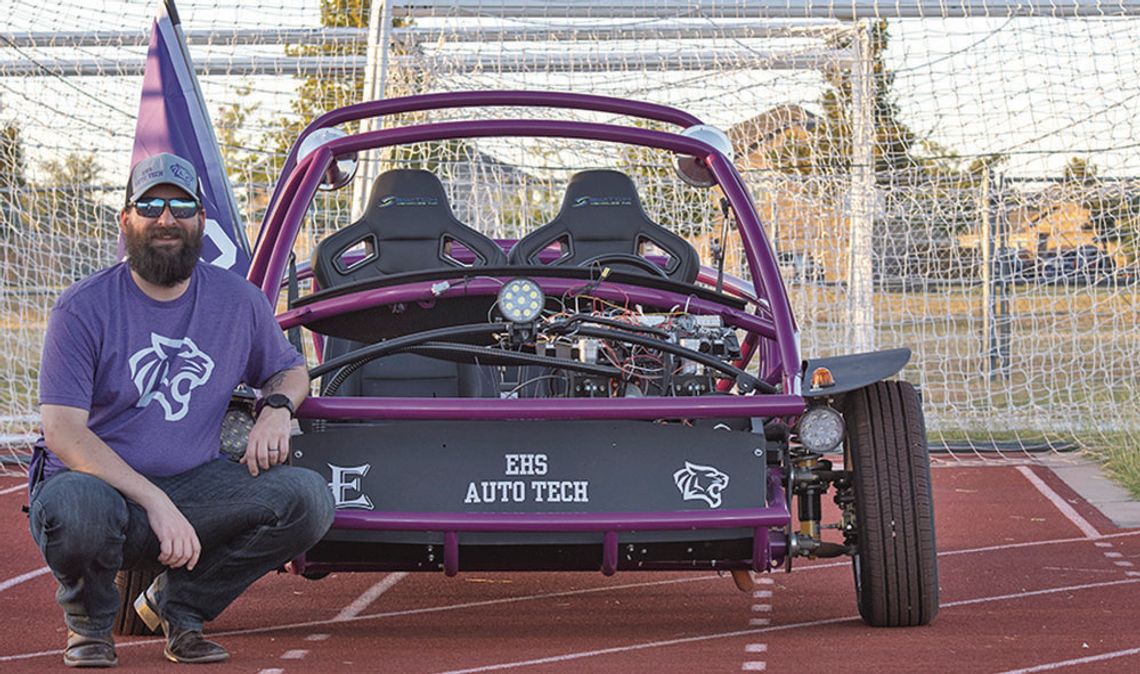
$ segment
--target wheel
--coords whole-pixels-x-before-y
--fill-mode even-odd
[[[937,560],[929,461],[925,433],[925,423],[918,393],[910,383],[885,380],[847,394],[843,407],[846,424],[846,470],[852,473],[855,519],[853,570],[859,611],[865,623],[876,627],[924,625],[932,621],[939,608]]]
[[[155,636],[159,631],[151,630],[137,614],[134,609],[133,604],[136,598],[149,587],[156,577],[161,573],[163,569],[146,569],[142,570],[118,571],[115,582],[120,595],[120,609],[115,619],[114,626],[114,633],[123,636]]]

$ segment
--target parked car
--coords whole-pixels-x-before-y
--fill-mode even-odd
[[[548,92],[467,92],[407,97],[366,103],[327,113],[307,128],[291,151],[262,225],[249,277],[273,302],[287,296],[288,308],[277,316],[283,330],[305,327],[318,337],[309,352],[320,360],[310,373],[321,389],[296,410],[303,432],[292,439],[291,462],[323,474],[339,506],[331,532],[288,569],[311,579],[333,572],[515,570],[727,570],[741,589],[751,589],[753,574],[792,568],[795,559],[850,557],[859,611],[868,625],[925,625],[938,613],[938,578],[929,464],[921,399],[912,384],[892,379],[910,358],[907,349],[805,360],[778,262],[730,154],[728,139],[682,110],[637,101]],[[362,217],[319,241],[309,271],[288,264],[318,189],[347,185],[357,153],[400,145],[485,137],[569,138],[653,148],[673,153],[686,183],[721,187],[739,234],[752,281],[721,274],[680,236],[646,216],[634,179],[613,168],[580,171],[568,180],[559,214],[515,241],[494,240],[455,218],[440,178],[428,170],[401,168],[379,174]],[[431,122],[432,110],[491,107],[495,110],[573,109],[659,122],[677,130],[670,132],[629,125],[528,119],[524,113],[467,121]],[[429,122],[349,135],[330,130],[359,120],[416,111]],[[823,522],[825,494],[840,506],[837,521]],[[313,293],[292,292],[308,274],[316,281]]]
[[[1100,283],[1111,280],[1117,269],[1114,260],[1101,249],[1092,245],[1085,245],[1074,249],[1062,249],[1042,257],[1038,267],[1040,278],[1049,283],[1082,284]]]

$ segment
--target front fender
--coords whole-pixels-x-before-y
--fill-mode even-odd
[[[858,389],[890,377],[900,371],[910,359],[911,351],[906,348],[900,348],[881,351],[806,360],[803,365],[803,397],[808,398],[832,396]],[[831,372],[835,385],[812,388],[812,374],[819,368],[825,368]]]

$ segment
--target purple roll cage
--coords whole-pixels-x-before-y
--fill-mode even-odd
[[[756,308],[751,313],[710,300],[626,283],[604,282],[590,292],[598,297],[662,306],[684,305],[691,313],[719,315],[726,324],[746,332],[737,366],[744,369],[758,353],[761,377],[784,393],[716,396],[700,398],[530,399],[311,397],[298,408],[297,417],[336,420],[387,420],[640,419],[735,417],[796,418],[804,411],[798,333],[773,251],[739,173],[727,158],[709,144],[678,134],[612,124],[510,119],[431,123],[359,133],[329,142],[297,161],[299,143],[316,129],[410,111],[501,106],[559,108],[595,111],[664,122],[683,128],[703,123],[696,116],[666,106],[607,97],[553,92],[510,91],[432,94],[362,103],[335,110],[317,119],[304,130],[290,152],[260,228],[248,276],[274,303],[278,298],[290,252],[323,176],[337,156],[407,143],[476,137],[556,137],[604,141],[661,149],[702,159],[723,191],[735,217],[753,283],[725,276],[725,291],[748,300]],[[444,571],[450,576],[459,570],[459,532],[599,532],[603,534],[602,572],[610,575],[617,569],[619,531],[753,528],[753,559],[730,562],[723,566],[764,570],[783,562],[791,517],[778,469],[771,468],[766,504],[756,509],[700,512],[636,513],[428,513],[339,511],[333,526],[337,529],[441,531],[444,535]],[[431,281],[364,290],[322,300],[278,315],[283,330],[349,312],[399,303],[426,302],[451,295],[495,295],[501,284],[491,279],[472,279],[461,287],[433,292]],[[579,281],[529,275],[545,292],[559,294],[581,285]],[[715,283],[716,271],[703,266],[698,282]],[[293,566],[296,572],[323,570],[298,559]]]

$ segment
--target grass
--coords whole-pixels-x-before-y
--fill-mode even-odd
[[[1105,435],[1096,446],[1090,447],[1087,454],[1101,463],[1107,475],[1126,489],[1134,500],[1140,501],[1140,434],[1114,433]]]

